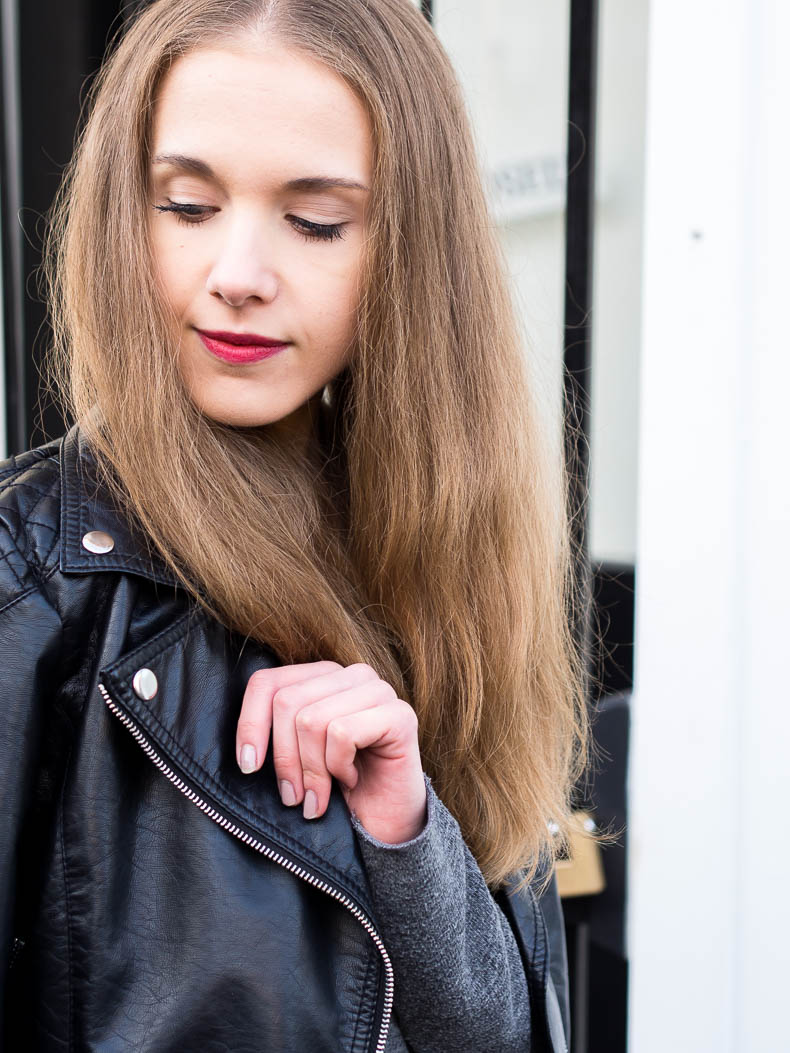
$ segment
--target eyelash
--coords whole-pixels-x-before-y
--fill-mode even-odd
[[[314,241],[321,240],[330,241],[344,237],[343,224],[321,225],[295,216],[291,216],[300,226],[294,226],[294,231],[307,241]],[[188,226],[197,226],[208,218],[204,213],[214,211],[207,206],[202,206],[184,203],[175,203],[170,201],[168,205],[154,205],[155,210],[173,213],[178,222]],[[188,219],[187,216],[202,216],[203,218]]]

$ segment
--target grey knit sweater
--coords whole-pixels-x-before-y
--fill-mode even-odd
[[[369,879],[380,932],[393,964],[395,979],[393,1018],[385,1053],[530,1053],[530,1000],[522,961],[510,924],[489,891],[479,867],[463,839],[458,823],[436,794],[426,774],[427,824],[416,838],[398,845],[385,844],[371,836],[353,813],[351,817]]]

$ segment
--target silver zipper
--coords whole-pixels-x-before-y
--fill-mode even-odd
[[[110,710],[132,734],[139,745],[160,771],[194,804],[219,825],[266,857],[279,864],[305,881],[334,898],[350,911],[370,936],[382,956],[385,970],[385,994],[381,1028],[376,1046],[376,1053],[384,1053],[390,1022],[394,993],[394,974],[390,958],[381,938],[368,917],[348,896],[243,831],[192,790],[167,764],[155,750],[137,726],[112,700],[103,684],[99,683],[98,688]]]

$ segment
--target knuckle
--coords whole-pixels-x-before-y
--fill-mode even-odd
[[[270,684],[277,669],[266,667],[255,670],[251,675],[248,682],[256,686],[262,686]]]
[[[237,734],[239,738],[250,737],[254,738],[258,736],[261,731],[261,722],[247,718],[239,721],[237,728]]]
[[[378,675],[368,663],[355,663],[348,668],[354,670],[355,674],[365,681],[372,679],[378,679]]]
[[[394,701],[397,697],[397,693],[391,685],[385,681],[380,681],[378,688],[379,693],[383,701]]]
[[[403,719],[407,726],[416,731],[419,725],[419,719],[415,710],[409,703],[402,700],[397,700],[401,702],[401,707],[403,714]]]
[[[309,766],[303,767],[303,779],[305,786],[319,787],[327,782],[330,777],[326,769],[323,769],[319,771]]]
[[[293,688],[285,687],[275,691],[272,700],[272,705],[273,711],[280,715],[285,715],[291,712],[297,701],[296,694]]]
[[[298,759],[298,755],[291,750],[279,750],[275,749],[272,754],[274,766],[278,773],[291,771],[299,767]]]
[[[353,736],[348,722],[343,719],[337,719],[330,722],[327,728],[327,737],[331,740],[333,745],[343,747],[353,744]]]
[[[319,714],[312,712],[308,707],[299,711],[295,718],[295,723],[297,730],[308,734],[318,732],[322,729],[323,723]]]

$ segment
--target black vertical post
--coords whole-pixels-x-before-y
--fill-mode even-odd
[[[20,223],[20,212],[22,204],[20,82],[17,10],[17,0],[0,0],[2,4],[0,27],[0,110],[3,130],[0,139],[0,202],[2,230],[2,268],[4,375],[6,426],[5,444],[10,451],[19,451],[27,445],[28,419],[28,386],[25,353],[25,317],[23,280],[23,235]]]
[[[565,288],[564,354],[564,400],[565,450],[570,482],[569,495],[575,553],[576,594],[574,632],[577,640],[591,664],[592,575],[588,547],[589,432],[590,402],[595,162],[595,131],[598,7],[597,0],[571,0],[568,109]],[[571,944],[572,1053],[588,1053],[590,927],[586,915],[577,917],[569,932]]]
[[[587,535],[589,468],[589,416],[592,312],[597,38],[598,0],[571,0],[568,114],[564,340],[564,406],[566,458],[570,476],[570,498],[574,540],[577,553],[577,577],[580,623],[575,627],[578,640],[588,654],[590,637],[589,610],[591,582]]]
[[[2,139],[2,242],[4,329],[6,373],[7,437],[8,451],[14,454],[62,433],[67,425],[54,402],[46,397],[47,383],[43,368],[46,349],[51,337],[39,268],[46,216],[66,165],[71,156],[82,98],[102,59],[110,30],[118,23],[120,0],[0,0],[2,15],[2,113],[4,128]]]
[[[421,0],[421,13],[425,16],[429,23],[433,23],[433,5],[432,0]]]

